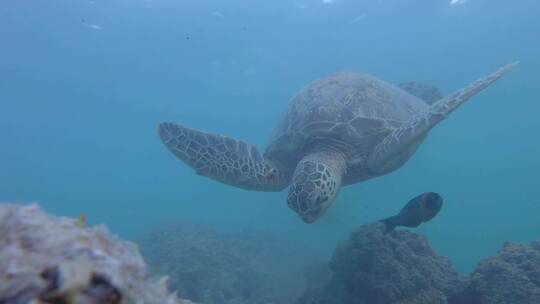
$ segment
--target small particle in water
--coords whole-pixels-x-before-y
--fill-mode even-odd
[[[256,68],[252,67],[248,67],[248,68],[244,70],[244,75],[248,76],[252,76],[257,74],[257,72]],[[273,178],[272,174],[269,174],[269,176],[271,176]]]
[[[465,4],[467,0],[450,0],[450,5],[461,5]]]
[[[212,11],[212,16],[216,17],[217,18],[224,19],[225,17],[222,13],[218,11],[214,11],[213,13]]]
[[[367,14],[363,13],[363,14],[357,16],[351,20],[350,19],[350,23],[355,24],[353,23],[357,23],[363,20],[367,17]]]
[[[185,39],[187,40],[191,40],[191,37],[190,36],[186,36]]]
[[[81,20],[82,24],[85,26],[94,30],[100,30],[104,29],[100,26],[95,24],[88,23],[84,18],[82,19]]]

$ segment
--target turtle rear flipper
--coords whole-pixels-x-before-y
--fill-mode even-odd
[[[440,90],[436,87],[431,85],[418,82],[414,81],[410,81],[408,82],[403,82],[398,84],[398,87],[406,91],[410,94],[415,96],[423,100],[428,104],[431,105],[438,101],[443,97]]]
[[[256,147],[243,141],[220,135],[203,132],[172,123],[161,123],[158,127],[158,132],[162,141],[173,154],[196,171],[200,175],[205,176],[220,182],[248,190],[271,191],[278,191],[284,188],[288,182],[282,172],[260,153]]]
[[[397,129],[391,133],[377,145],[368,158],[368,167],[377,172],[377,168],[381,168],[384,163],[389,161],[412,144],[419,138],[426,135],[428,131],[444,119],[461,105],[503,76],[519,63],[515,62],[504,66],[493,73],[472,83],[468,86],[432,104],[426,113],[418,117],[409,123]]]

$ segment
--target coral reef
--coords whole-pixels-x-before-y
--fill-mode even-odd
[[[364,303],[377,304],[397,303],[406,304],[426,303],[471,304],[533,304],[540,303],[540,241],[533,242],[529,245],[506,243],[496,256],[482,260],[469,278],[460,278],[452,268],[447,259],[436,254],[430,247],[425,237],[405,231],[396,231],[384,236],[384,227],[380,222],[362,227],[352,234],[348,241],[336,249],[329,265],[320,264],[314,265],[306,272],[308,287],[297,304],[360,304]]]
[[[381,222],[361,227],[350,236],[349,240],[337,248],[329,264],[331,275],[327,280],[324,270],[318,270],[320,280],[315,287],[309,288],[297,303],[304,304],[360,304],[364,303],[375,304],[398,303],[406,304],[433,303],[450,303],[455,296],[463,289],[465,283],[452,268],[450,262],[445,258],[437,255],[430,247],[425,237],[413,233],[402,231],[395,231],[385,235],[385,227]]]
[[[540,240],[527,245],[506,243],[496,256],[481,261],[469,278],[460,278],[447,259],[436,254],[430,247],[425,237],[407,231],[394,231],[388,234],[382,222],[363,226],[353,233],[347,241],[337,247],[329,263],[324,263],[312,252],[297,245],[259,233],[224,234],[204,227],[185,223],[167,226],[148,234],[141,242],[144,253],[156,273],[171,275],[171,287],[177,290],[182,297],[204,304],[291,304],[384,304],[389,303],[412,304],[430,303],[467,304],[540,303]],[[118,239],[103,226],[87,227],[82,219],[49,216],[37,205],[18,205],[0,204],[0,304],[52,303],[109,304],[187,304],[193,302],[177,298],[176,294],[169,292],[167,277],[153,279],[135,244]]]
[[[528,245],[506,243],[496,256],[481,261],[475,270],[471,275],[471,283],[467,291],[466,298],[469,298],[467,303],[484,304],[501,304],[514,303],[527,304],[540,303],[540,241],[536,241]]]
[[[221,233],[206,227],[188,223],[180,223],[162,227],[148,234],[139,242],[144,256],[151,268],[159,274],[168,274],[171,279],[171,288],[175,289],[181,297],[205,304],[232,304],[247,303],[276,304],[293,303],[305,288],[302,272],[305,266],[320,259],[311,251],[291,242],[283,241],[269,235],[256,232],[245,232],[233,234]]]
[[[165,278],[154,280],[150,278],[144,262],[135,244],[123,241],[110,233],[105,226],[87,227],[82,219],[73,219],[47,215],[38,205],[19,205],[1,204],[0,209],[0,303],[33,303],[121,304],[125,303],[158,304],[182,304],[192,303],[177,298],[167,290]]]

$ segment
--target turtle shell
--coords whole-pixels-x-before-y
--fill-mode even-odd
[[[319,146],[327,144],[333,147],[342,147],[348,162],[356,163],[369,154],[376,145],[386,136],[394,130],[402,126],[427,110],[428,106],[424,101],[408,93],[402,89],[370,75],[364,73],[342,72],[313,82],[303,89],[293,97],[288,110],[272,134],[266,153],[267,157],[275,159],[288,166],[294,166],[305,154],[307,149],[315,149]]]

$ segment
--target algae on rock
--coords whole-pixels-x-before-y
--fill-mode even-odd
[[[25,304],[34,301],[42,303],[113,304],[135,303],[139,304],[186,304],[191,302],[179,299],[167,289],[167,279],[163,278],[155,280],[151,279],[137,247],[134,243],[123,241],[109,232],[105,226],[87,227],[76,219],[48,215],[37,205],[0,204],[0,303]]]

